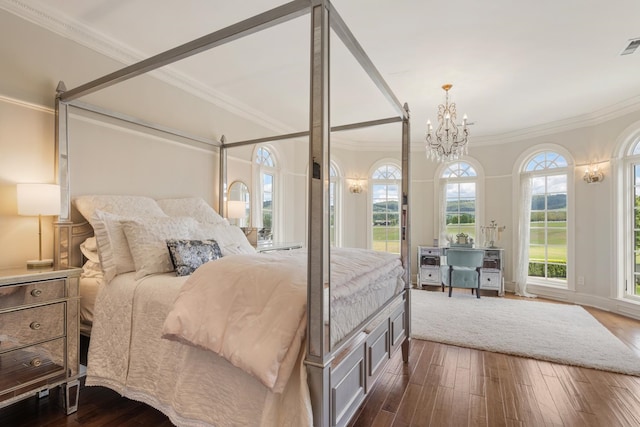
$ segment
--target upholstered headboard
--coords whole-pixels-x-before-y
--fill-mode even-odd
[[[60,171],[62,192],[67,191],[71,202],[68,219],[61,217],[61,221],[56,224],[56,260],[59,265],[81,266],[83,259],[79,247],[86,238],[94,235],[91,226],[73,205],[73,200],[80,195],[143,195],[158,199],[177,197],[200,197],[217,209],[219,170],[219,148],[175,135],[70,106],[66,128],[68,144],[65,170]]]

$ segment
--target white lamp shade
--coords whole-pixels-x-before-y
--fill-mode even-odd
[[[17,184],[17,196],[18,214],[27,216],[48,215],[60,215],[60,186],[51,184]]]
[[[246,214],[246,203],[243,201],[227,201],[227,218],[236,219],[245,218]]]

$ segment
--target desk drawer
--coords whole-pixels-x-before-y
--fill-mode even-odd
[[[64,336],[65,303],[54,304],[30,308],[17,311],[8,312],[0,314],[0,331],[2,335],[2,339],[0,339],[0,352],[8,351],[14,348],[26,346],[39,342],[48,340]]]
[[[429,283],[427,284],[441,285],[440,274],[440,267],[420,267],[420,284]]]
[[[53,300],[60,299],[65,297],[65,280],[57,279],[30,283],[22,285],[8,286],[0,287],[0,309],[16,307],[32,304],[45,303]]]
[[[480,285],[481,289],[495,290],[499,291],[501,288],[501,272],[498,270],[481,270],[480,278],[481,282]]]
[[[64,359],[64,338],[60,338],[55,340],[35,346],[14,350],[0,354],[0,390],[7,392],[21,388],[31,382],[53,377],[64,376],[65,372]],[[0,396],[0,401],[10,397],[10,394]]]

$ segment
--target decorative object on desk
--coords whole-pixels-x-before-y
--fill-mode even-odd
[[[45,268],[53,266],[53,259],[42,259],[42,215],[51,216],[60,214],[60,186],[52,184],[17,184],[17,196],[18,214],[28,216],[38,216],[39,260],[27,260],[27,268]]]
[[[570,365],[592,368],[640,376],[640,358],[627,346],[601,324],[583,308],[577,305],[559,304],[525,300],[518,300],[488,297],[477,300],[462,292],[454,292],[450,299],[445,293],[411,290],[411,336],[415,338],[463,347],[516,355]]]
[[[481,231],[483,235],[484,245],[486,247],[493,248],[497,247],[495,245],[496,242],[501,240],[501,236],[502,232],[506,229],[506,226],[498,226],[495,220],[492,220],[489,226],[481,226]]]
[[[459,244],[468,244],[468,234],[464,233],[460,233],[456,235],[457,240],[456,243]]]
[[[588,183],[599,183],[604,179],[604,175],[602,171],[601,172],[597,163],[591,163],[586,169],[583,178],[584,181]]]
[[[463,116],[462,125],[455,124],[457,114],[456,103],[449,104],[449,94],[452,84],[446,84],[441,87],[445,90],[445,103],[438,106],[438,126],[434,135],[430,120],[427,121],[426,148],[427,159],[443,162],[455,160],[468,152],[468,137],[469,133],[468,129],[467,116]]]

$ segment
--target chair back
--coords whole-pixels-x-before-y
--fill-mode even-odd
[[[447,265],[454,266],[466,267],[475,268],[483,266],[484,250],[480,249],[448,249],[446,253],[447,261]]]

